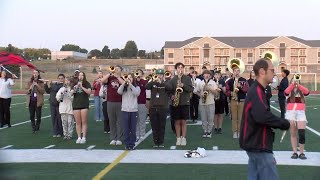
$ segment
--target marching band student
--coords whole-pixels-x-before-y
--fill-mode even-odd
[[[110,128],[109,119],[107,111],[107,100],[106,102],[107,96],[107,85],[105,82],[103,85],[102,83],[99,93],[100,98],[101,96],[102,102],[103,111],[104,123],[104,133],[108,133],[109,135],[110,131]]]
[[[249,77],[249,79],[247,81],[250,88],[251,86],[254,82],[255,80],[255,76],[254,71],[251,71]]]
[[[156,148],[163,148],[164,146],[164,137],[165,133],[166,119],[168,108],[168,93],[171,89],[171,87],[167,80],[164,79],[164,71],[163,69],[159,69],[156,71],[157,77],[158,75],[157,79],[150,80],[146,85],[146,89],[151,90],[150,112],[150,120],[152,129],[154,145],[153,147]]]
[[[305,113],[305,105],[306,101],[305,96],[309,96],[309,91],[307,88],[300,84],[300,78],[297,78],[297,76],[301,76],[296,74],[295,75],[291,81],[291,83],[288,88],[284,91],[285,95],[288,96],[287,103],[287,110],[285,115],[286,117],[290,122],[291,143],[293,151],[293,155],[291,157],[292,159],[296,159],[299,157],[301,159],[307,159],[307,158],[304,153],[305,139],[305,132],[307,121]],[[298,156],[297,151],[297,139],[296,135],[298,129],[299,141],[299,145],[300,155]]]
[[[100,81],[103,76],[103,72],[102,71],[98,71],[97,77],[94,81],[92,86],[94,91],[94,96],[95,112],[95,120],[98,121],[102,121],[103,117],[102,106],[102,100],[100,96],[99,97],[99,92],[101,87],[101,83]]]
[[[53,137],[61,137],[63,134],[63,129],[62,125],[61,116],[59,112],[59,101],[57,101],[56,96],[56,95],[59,90],[63,85],[65,80],[65,75],[63,74],[59,74],[58,77],[58,82],[55,82],[49,81],[49,85],[48,86],[48,81],[45,81],[44,84],[45,89],[46,93],[50,94],[49,100],[50,104],[51,117],[53,130]]]
[[[73,104],[72,103],[73,109],[74,117],[76,121],[76,129],[78,138],[76,141],[77,144],[84,144],[86,143],[87,127],[87,117],[89,106],[89,97],[91,93],[91,87],[90,83],[86,80],[86,76],[84,72],[80,72],[79,75],[78,79],[78,83],[74,85],[70,93],[74,95]]]
[[[231,108],[232,129],[233,134],[233,138],[239,138],[240,127],[243,110],[244,103],[246,96],[246,95],[248,88],[248,84],[246,79],[240,76],[240,69],[238,65],[234,65],[232,68],[233,72],[233,78],[232,78],[227,82],[226,87],[226,92],[227,96],[231,98],[231,104],[230,102]]]
[[[281,74],[283,78],[280,83],[278,89],[278,99],[281,112],[281,118],[285,118],[286,108],[286,97],[284,93],[284,92],[289,85],[288,76],[290,73],[290,71],[285,69],[283,69]]]
[[[38,80],[41,79],[40,74],[41,73],[37,70],[33,70],[33,75],[27,85],[28,89],[27,96],[29,96],[29,98],[27,98],[27,102],[29,109],[31,124],[33,133],[35,133],[40,130],[41,118],[42,107],[44,104],[44,98],[43,94],[45,93],[44,85],[43,81]],[[36,116],[37,121],[35,121],[35,114]]]
[[[74,120],[72,103],[73,99],[73,94],[71,94],[71,81],[74,79],[71,77],[66,77],[65,80],[64,86],[60,88],[58,92],[56,94],[56,100],[59,101],[59,112],[61,116],[63,131],[64,139],[70,140],[72,137],[74,125]]]
[[[203,73],[203,78],[204,78],[197,86],[197,91],[196,91],[200,97],[200,101],[199,106],[201,117],[202,123],[203,133],[202,137],[206,138],[207,137],[211,138],[212,134],[212,131],[214,123],[215,102],[214,97],[214,92],[215,94],[217,89],[217,85],[211,78],[211,72],[208,70],[204,70]]]
[[[186,137],[187,128],[186,119],[187,119],[189,115],[190,105],[190,94],[193,90],[191,80],[188,76],[183,74],[184,67],[185,67],[183,63],[179,62],[175,64],[175,68],[177,72],[177,76],[176,74],[169,82],[171,83],[172,89],[171,94],[170,92],[171,100],[173,101],[172,105],[171,117],[175,122],[175,127],[177,142],[176,140],[176,145],[186,146],[187,142]]]
[[[122,122],[122,116],[121,107],[122,97],[121,95],[117,93],[117,91],[120,86],[120,85],[124,83],[124,81],[121,76],[122,67],[119,65],[115,66],[114,65],[114,69],[110,70],[111,72],[102,78],[101,82],[107,84],[107,110],[110,126],[110,138],[111,140],[110,145],[122,145],[123,135],[123,130],[121,122]]]
[[[199,100],[200,98],[196,92],[194,92],[191,94],[190,105],[190,116],[194,124],[195,123],[196,123],[198,119],[198,114]],[[197,71],[192,71],[190,75],[193,88],[196,89],[198,83],[202,82],[201,81],[198,77],[197,79]]]
[[[217,93],[215,97],[215,109],[214,126],[214,130],[216,134],[221,134],[222,132],[223,116],[225,105],[224,106],[225,100],[225,94],[226,90],[225,86],[225,82],[222,78],[221,80],[221,73],[220,71],[216,71],[214,75],[214,79],[217,84],[218,88],[216,93]]]
[[[138,74],[135,74],[136,78],[136,85],[139,86],[141,91],[139,96],[138,97],[138,115],[136,131],[137,141],[145,136],[146,123],[147,113],[148,110],[146,104],[146,89],[145,87],[147,83],[147,80],[143,79],[144,72],[140,69],[139,69],[135,72]]]
[[[9,78],[5,70],[3,70],[1,71],[0,82],[0,120],[1,128],[5,125],[7,124],[9,128],[10,126],[11,128],[11,120],[10,122],[11,116],[10,111],[11,99],[12,95],[11,90],[15,83],[13,79]]]
[[[225,91],[225,95],[226,99],[225,97],[224,106],[225,115],[228,116],[230,111],[229,110],[229,105],[230,99],[231,98],[227,97],[226,98],[226,93]],[[226,85],[227,83],[227,82],[230,78],[231,77],[231,73],[227,67],[225,70],[225,76],[224,74],[223,79],[225,83]]]
[[[134,148],[136,140],[136,130],[138,114],[138,97],[140,94],[140,87],[136,85],[135,79],[133,74],[128,74],[128,75],[127,79],[123,79],[126,81],[117,89],[118,94],[122,95],[122,103],[121,107],[122,115],[122,123],[124,130],[124,135],[125,149],[128,150],[134,150]]]

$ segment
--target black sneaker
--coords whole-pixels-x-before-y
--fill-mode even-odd
[[[292,154],[291,159],[297,159],[298,158],[298,154],[297,153],[293,153],[293,156]]]
[[[207,132],[204,132],[202,136],[203,138],[207,138]]]
[[[214,128],[214,133],[217,134],[218,134],[218,129],[216,128]]]
[[[218,134],[222,134],[222,129],[220,127],[218,130]]]
[[[307,159],[307,158],[304,153],[301,153],[299,156],[299,158],[303,160]]]

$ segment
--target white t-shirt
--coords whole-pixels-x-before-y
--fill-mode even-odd
[[[209,90],[216,90],[218,86],[217,86],[216,82],[215,82],[211,79],[210,79],[207,85],[207,90],[208,88],[209,93],[206,99],[206,101],[205,105],[214,104],[215,102],[214,97],[214,93],[210,91]],[[197,92],[200,92],[200,97],[199,104],[202,105],[203,105],[202,99],[203,91],[205,84],[205,80],[203,80],[197,84]]]
[[[5,98],[3,99],[11,98],[12,96],[11,90],[11,86],[15,85],[14,84],[13,80],[10,78],[9,77],[6,82],[5,79],[1,78],[0,78],[0,98]]]

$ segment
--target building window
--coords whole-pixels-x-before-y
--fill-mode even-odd
[[[253,53],[253,49],[248,49],[248,54],[251,53]]]
[[[320,58],[318,58],[318,62],[320,65]]]
[[[241,49],[236,49],[236,53],[241,53]]]
[[[193,57],[192,60],[192,64],[199,64],[200,62],[199,61],[199,57]]]
[[[305,49],[300,49],[299,54],[299,56],[305,56],[306,54],[305,53]]]
[[[297,71],[297,66],[291,66],[291,71],[292,73],[296,73]]]
[[[318,65],[317,68],[318,71],[320,71],[320,65]]]
[[[221,57],[215,57],[214,60],[214,64],[216,65],[220,65],[221,61]]]
[[[305,73],[307,70],[308,69],[304,66],[300,66],[300,71],[298,72],[303,73]]]
[[[284,43],[280,43],[280,48],[285,48],[286,44]]]
[[[190,55],[191,51],[190,53],[190,49],[184,49],[184,54],[186,55]]]
[[[228,56],[229,54],[229,49],[223,49],[223,55],[224,55]]]
[[[214,55],[221,55],[221,49],[214,49]]]
[[[169,58],[173,58],[173,53],[169,53],[168,56]]]
[[[248,58],[253,57],[253,53],[251,52],[252,53],[248,53]]]
[[[297,57],[292,57],[291,60],[291,64],[296,64],[294,65],[298,64],[298,60]]]
[[[285,49],[280,49],[280,57],[285,57]]]
[[[209,44],[207,43],[205,44],[204,44],[203,48],[210,48]]]
[[[186,64],[190,64],[191,62],[191,58],[189,57],[185,57],[184,60],[185,65]]]
[[[305,64],[305,58],[303,56],[301,59],[300,57],[300,62],[301,64]]]
[[[253,66],[247,66],[246,70],[247,68],[247,71],[252,71],[253,70]]]
[[[297,56],[298,54],[298,49],[291,49],[291,56]]]
[[[209,49],[204,49],[204,57],[209,57]]]
[[[253,57],[248,57],[248,64],[253,64]]]
[[[192,55],[199,55],[199,49],[193,49],[192,51]]]
[[[318,53],[318,57],[320,58],[320,50]]]
[[[241,58],[241,53],[236,53],[236,58]]]

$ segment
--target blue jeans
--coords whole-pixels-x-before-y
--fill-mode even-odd
[[[137,115],[138,115],[137,112],[128,112],[122,111],[122,120],[124,131],[124,140],[126,147],[131,147],[131,148],[135,146],[136,138],[136,133]]]
[[[94,96],[95,110],[95,120],[104,120],[104,118],[102,110],[103,109],[102,106],[102,99],[98,96]]]
[[[279,178],[276,167],[276,161],[272,153],[260,152],[248,152],[247,150],[247,154],[249,158],[248,165],[248,180],[278,180]]]

